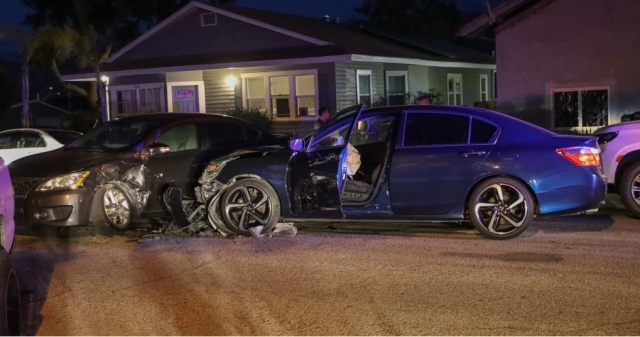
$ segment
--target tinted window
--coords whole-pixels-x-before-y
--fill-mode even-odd
[[[5,149],[10,147],[11,143],[11,139],[14,134],[13,132],[7,132],[9,133],[4,133],[0,134],[0,149]]]
[[[84,150],[118,151],[128,148],[142,140],[146,136],[157,129],[158,123],[124,120],[117,120],[103,124],[91,130],[68,145],[67,149],[74,150]]]
[[[470,118],[466,116],[452,114],[436,113],[408,113],[405,129],[404,146],[440,145],[447,144],[466,144],[468,136],[469,122]]]
[[[166,131],[153,142],[168,145],[171,153],[197,149],[198,147],[198,138],[197,129],[195,124],[188,124],[174,127]]]
[[[472,126],[470,142],[474,144],[483,143],[487,142],[492,138],[498,128],[494,125],[478,119],[474,118],[472,121]]]
[[[78,132],[59,130],[47,130],[47,133],[55,139],[55,140],[64,145],[66,145],[72,142],[76,139],[80,137],[82,134]]]
[[[354,145],[359,145],[383,142],[387,141],[393,127],[393,123],[395,120],[395,116],[391,115],[392,116],[379,116],[358,120],[350,137],[350,143]]]
[[[204,131],[208,136],[210,142],[210,146],[245,144],[250,142],[254,142],[260,137],[260,131],[236,122],[230,121],[217,121],[209,123],[204,127]]]
[[[20,148],[44,147],[45,145],[43,138],[37,133],[31,132],[20,132],[16,138],[15,148]]]

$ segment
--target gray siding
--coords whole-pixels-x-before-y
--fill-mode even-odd
[[[479,102],[481,100],[480,93],[480,74],[486,74],[488,78],[489,91],[488,93],[490,98],[493,96],[491,88],[493,87],[493,70],[464,68],[453,68],[431,67],[429,69],[429,84],[430,88],[434,88],[443,95],[445,103],[447,102],[448,87],[447,83],[448,74],[462,74],[462,81],[463,105],[468,106],[473,106],[475,102]]]
[[[382,63],[359,62],[342,62],[335,65],[335,75],[336,109],[340,110],[357,104],[357,97],[356,70],[371,70],[372,82],[372,100],[375,101],[377,97],[384,95],[384,67]]]
[[[234,90],[229,88],[226,83],[226,78],[229,76],[236,76],[237,79],[240,75],[230,70],[215,70],[211,71],[203,71],[203,77],[205,89],[205,97],[206,113],[221,113],[226,110],[233,109],[237,104],[236,95]],[[240,83],[237,83],[236,88],[241,89]]]
[[[609,124],[619,122],[622,115],[640,110],[640,69],[637,65],[637,59],[640,52],[640,0],[581,0],[578,7],[575,0],[557,0],[515,23],[504,26],[497,33],[498,110],[548,128],[553,127],[551,90],[600,87],[609,87]]]
[[[196,9],[188,13],[183,17],[174,21],[171,25],[164,27],[121,56],[118,60],[132,60],[158,57],[160,55],[165,58],[192,55],[202,55],[238,53],[300,47],[312,46],[311,43],[218,14],[217,19],[217,25],[213,26],[201,27],[200,14],[209,12],[200,9]]]

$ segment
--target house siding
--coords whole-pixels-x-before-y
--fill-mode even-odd
[[[374,101],[379,97],[384,95],[384,65],[380,63],[362,62],[341,62],[336,64],[335,69],[335,78],[336,106],[336,110],[340,110],[354,105],[358,103],[357,92],[357,80],[356,76],[357,70],[370,70],[372,81],[372,100]]]
[[[462,74],[462,95],[463,105],[468,106],[474,106],[474,103],[481,101],[480,92],[480,75],[483,74],[487,75],[488,79],[488,94],[491,99],[493,96],[492,91],[494,81],[493,78],[493,70],[476,69],[466,68],[457,68],[429,67],[429,87],[434,88],[441,94],[446,105],[448,90],[447,74]]]
[[[637,65],[637,57],[640,53],[640,0],[580,0],[580,6],[576,6],[575,0],[556,0],[516,22],[507,22],[498,29],[496,39],[497,44],[498,110],[547,128],[553,128],[553,118],[551,90],[602,87],[609,87],[609,124],[618,123],[622,115],[640,110],[640,69]]]
[[[160,29],[136,46],[119,57],[120,61],[136,60],[150,58],[156,58],[159,54],[163,57],[172,57],[215,54],[232,54],[288,48],[296,48],[313,46],[312,43],[272,31],[268,29],[251,24],[218,14],[217,19],[217,25],[201,27],[200,14],[211,12],[199,9],[189,12],[169,26]]]

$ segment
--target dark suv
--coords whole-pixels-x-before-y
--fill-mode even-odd
[[[281,144],[287,140],[273,135],[244,121],[229,116],[197,113],[160,113],[126,117],[105,123],[90,131],[70,144],[57,150],[20,159],[9,165],[15,193],[16,210],[15,215],[17,225],[77,226],[91,224],[106,224],[116,229],[125,230],[137,219],[164,215],[168,211],[162,199],[163,192],[170,187],[179,187],[188,199],[204,168],[212,159],[244,147]]]

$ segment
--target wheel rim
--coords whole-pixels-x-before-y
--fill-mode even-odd
[[[636,204],[640,206],[640,174],[635,176],[634,180],[632,182],[630,190],[631,194],[631,196],[635,202]]]
[[[117,228],[126,228],[130,221],[131,207],[124,193],[116,189],[109,189],[105,192],[103,200],[104,211],[110,223]]]
[[[227,216],[231,221],[231,225],[242,231],[248,231],[250,227],[264,226],[268,224],[271,218],[272,210],[272,203],[267,194],[263,189],[253,185],[244,185],[230,191],[226,200],[224,211]]]
[[[507,184],[494,184],[485,188],[479,195],[476,201],[474,211],[477,218],[484,228],[490,232],[499,235],[503,235],[508,234],[518,229],[525,223],[529,210],[524,196],[518,189],[511,185]]]

